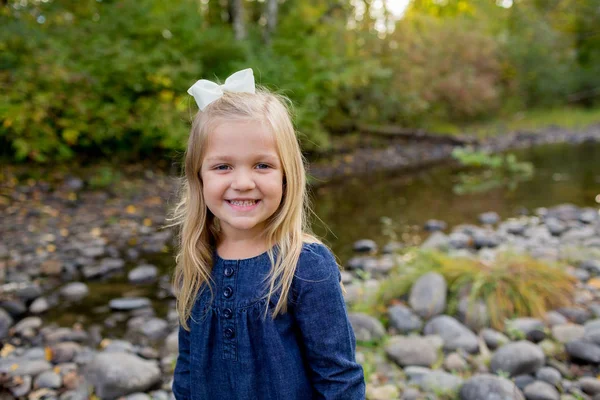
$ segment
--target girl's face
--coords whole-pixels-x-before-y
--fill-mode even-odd
[[[273,135],[260,121],[240,121],[222,122],[208,135],[207,142],[201,169],[201,176],[203,184],[203,194],[205,202],[210,211],[219,219],[222,233],[225,238],[238,240],[258,237],[265,227],[267,219],[276,212],[281,202],[283,193],[283,171]]]

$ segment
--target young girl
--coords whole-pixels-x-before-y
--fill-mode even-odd
[[[340,272],[333,255],[307,228],[306,183],[304,164],[288,111],[282,98],[265,90],[255,88],[252,69],[234,73],[222,86],[206,80],[199,80],[188,92],[193,95],[200,108],[194,120],[185,157],[185,175],[182,179],[181,200],[173,212],[174,225],[179,225],[179,249],[174,279],[177,290],[177,309],[180,317],[179,354],[174,374],[173,391],[176,399],[218,400],[223,399],[295,400],[328,399],[352,400],[365,398],[365,387],[362,367],[355,360],[355,337],[349,321],[342,293]]]

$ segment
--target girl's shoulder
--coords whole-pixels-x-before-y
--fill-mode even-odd
[[[303,245],[296,270],[295,276],[301,280],[312,281],[318,281],[326,279],[333,273],[339,277],[339,267],[332,252],[328,247],[321,243],[304,243]]]

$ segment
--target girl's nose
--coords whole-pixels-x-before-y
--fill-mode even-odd
[[[235,174],[231,187],[236,190],[241,190],[239,191],[255,189],[256,185],[251,172],[241,170],[237,170]]]

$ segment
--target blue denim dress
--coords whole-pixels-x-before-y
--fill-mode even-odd
[[[304,244],[288,299],[288,313],[278,315],[274,321],[270,315],[263,319],[266,300],[260,298],[265,294],[263,280],[269,274],[270,262],[267,252],[253,258],[238,260],[224,260],[215,253],[212,275],[215,299],[210,303],[211,294],[208,288],[198,296],[189,321],[190,331],[179,328],[179,351],[172,388],[176,399],[209,400],[233,399],[238,400],[310,400],[314,399],[365,400],[365,387],[363,369],[355,360],[355,336],[349,321],[340,285],[341,275],[331,252],[322,244]],[[269,305],[269,313],[275,308],[278,297],[273,295]]]

